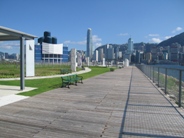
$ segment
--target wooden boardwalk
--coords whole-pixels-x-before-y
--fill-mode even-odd
[[[86,80],[84,80],[84,84],[80,84],[77,86],[73,86],[69,89],[65,88],[60,88],[8,105],[0,107],[0,138],[101,138],[99,137],[106,138],[147,137],[166,137],[170,138],[175,137],[184,137],[184,117],[180,113],[148,79],[135,67],[126,67],[128,68],[119,69],[113,72],[109,72]]]

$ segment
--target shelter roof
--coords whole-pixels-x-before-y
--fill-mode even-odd
[[[20,40],[20,37],[23,37],[27,40],[31,40],[35,38],[36,38],[38,37],[30,34],[28,34],[23,32],[8,28],[1,26],[0,27],[0,41],[5,41],[16,40]]]

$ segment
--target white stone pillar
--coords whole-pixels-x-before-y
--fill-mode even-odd
[[[89,66],[89,57],[86,58],[87,66]]]
[[[82,65],[82,57],[80,53],[78,53],[77,56],[78,67],[81,67]]]
[[[72,72],[76,72],[76,49],[72,48],[74,49],[71,49],[71,68]]]
[[[125,67],[128,67],[129,65],[129,60],[127,59],[125,59]]]
[[[34,55],[35,56],[34,44],[34,40],[26,40],[26,74],[27,78],[29,76],[35,76],[35,60],[33,59],[35,59]]]
[[[103,58],[102,66],[105,66],[105,58]]]

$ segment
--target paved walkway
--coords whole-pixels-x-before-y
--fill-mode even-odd
[[[0,107],[0,137],[5,138],[74,138],[96,138],[100,137],[107,138],[146,137],[166,137],[170,138],[177,137],[184,138],[184,123],[183,110],[179,108],[174,107],[171,103],[136,67],[126,67],[128,68],[119,69],[113,72],[109,72],[86,80],[84,80],[84,84],[80,84],[77,86],[71,86],[71,88],[61,88],[50,91],[6,106]]]

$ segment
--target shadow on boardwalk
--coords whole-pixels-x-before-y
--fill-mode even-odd
[[[176,109],[154,86],[136,67],[126,67],[128,68],[119,69],[114,72],[107,73],[85,80],[84,79],[84,84],[80,84],[77,86],[71,86],[71,89],[63,88],[56,89],[6,106],[0,107],[0,137],[7,138],[67,138],[93,138],[102,137],[106,138],[143,137],[184,137],[184,118]]]

